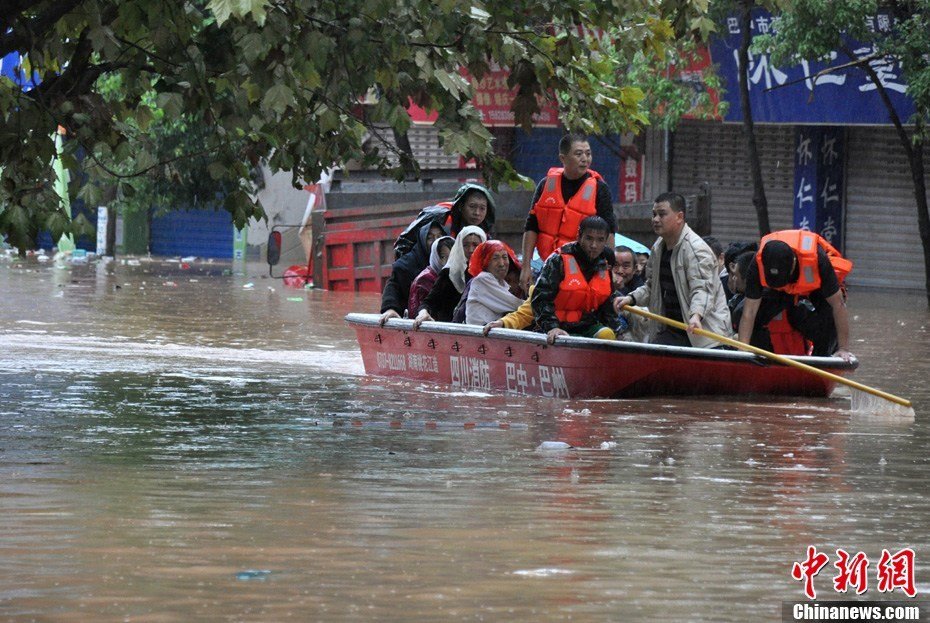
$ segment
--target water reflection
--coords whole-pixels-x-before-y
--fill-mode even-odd
[[[0,263],[0,532],[0,612],[12,619],[185,621],[194,619],[435,621],[448,619],[521,620],[778,620],[781,601],[801,598],[801,588],[788,574],[809,543],[826,552],[839,546],[877,556],[882,548],[914,547],[923,556],[929,512],[927,498],[928,315],[920,300],[856,294],[856,351],[864,360],[857,379],[915,399],[916,421],[850,415],[846,397],[814,401],[691,399],[557,401],[450,392],[448,388],[366,377],[343,313],[377,306],[375,297],[285,290],[270,279],[224,275],[221,266],[195,265],[193,273],[168,264],[11,268]],[[541,442],[558,440],[575,447],[561,452],[536,451]],[[817,590],[828,593],[831,580],[821,573]],[[930,585],[919,564],[918,586]]]

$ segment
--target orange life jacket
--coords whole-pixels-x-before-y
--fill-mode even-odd
[[[847,274],[852,270],[853,264],[850,260],[846,259],[828,242],[816,233],[804,230],[785,230],[772,233],[762,238],[756,260],[762,287],[769,287],[765,277],[765,271],[762,262],[762,250],[767,242],[776,240],[786,243],[795,253],[798,263],[798,281],[776,289],[797,296],[805,296],[820,288],[821,282],[818,266],[818,246],[826,252],[841,286]]]
[[[539,199],[529,212],[536,215],[539,229],[536,246],[543,261],[563,245],[576,240],[580,223],[585,217],[596,215],[597,182],[603,178],[596,172],[589,169],[590,176],[584,181],[579,189],[566,203],[562,195],[562,178],[563,168],[554,167],[549,170]]]
[[[612,283],[610,273],[606,268],[601,269],[588,280],[584,276],[573,254],[562,253],[564,274],[559,286],[559,291],[554,300],[555,312],[559,322],[575,323],[580,321],[585,313],[594,312],[609,298],[612,292]]]
[[[791,355],[806,355],[810,352],[808,343],[801,332],[791,326],[788,320],[786,311],[782,310],[779,314],[774,317],[767,325],[772,345],[772,349],[776,354]]]

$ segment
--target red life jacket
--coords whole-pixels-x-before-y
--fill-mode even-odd
[[[555,312],[559,321],[563,323],[572,323],[579,322],[585,313],[594,312],[609,298],[612,292],[612,283],[609,271],[605,268],[598,271],[590,280],[586,280],[573,254],[562,253],[564,274],[559,286],[559,291],[554,300]]]
[[[773,352],[784,355],[808,355],[810,351],[808,343],[801,332],[791,326],[788,320],[786,311],[783,310],[769,322],[767,326],[770,336]]]
[[[529,212],[536,215],[539,229],[536,244],[540,257],[544,260],[563,245],[576,240],[580,223],[585,217],[596,215],[597,182],[603,178],[596,172],[589,169],[590,176],[584,181],[578,191],[565,203],[562,194],[562,178],[563,168],[554,167],[549,170],[539,199]]]
[[[797,259],[799,276],[797,281],[775,289],[797,296],[805,296],[820,288],[821,282],[818,266],[818,246],[826,252],[841,286],[846,276],[852,269],[853,265],[851,261],[845,258],[828,242],[816,233],[804,230],[784,230],[772,233],[762,238],[756,260],[762,287],[769,287],[765,277],[765,272],[762,260],[762,250],[767,242],[775,240],[784,242],[793,250]]]

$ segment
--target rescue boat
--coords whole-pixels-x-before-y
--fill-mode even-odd
[[[622,398],[667,395],[754,395],[828,397],[834,390],[836,382],[744,351],[678,347],[565,336],[548,345],[545,335],[527,331],[494,328],[486,337],[480,326],[427,321],[414,331],[412,319],[392,319],[380,327],[378,314],[349,313],[345,321],[355,330],[366,370],[369,375],[399,378],[450,386],[454,389],[559,398]],[[843,377],[857,368],[858,361],[847,362],[837,357],[789,357]]]

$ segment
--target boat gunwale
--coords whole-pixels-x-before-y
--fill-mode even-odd
[[[631,354],[646,354],[654,356],[713,361],[726,361],[766,366],[790,367],[782,363],[746,351],[673,346],[634,342],[614,341],[574,336],[559,336],[551,346],[544,334],[523,330],[496,328],[485,336],[482,326],[433,321],[424,322],[418,330],[414,330],[412,319],[390,319],[382,328],[379,314],[353,313],[346,314],[345,320],[348,324],[423,334],[432,333],[473,337],[497,341],[514,341],[536,345],[545,349],[556,346],[589,351],[595,350]],[[793,356],[782,355],[786,358],[818,368],[842,371],[853,371],[860,365],[857,359],[847,362],[838,357]]]

